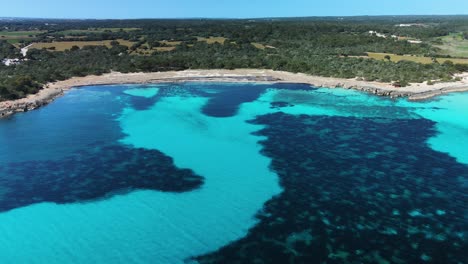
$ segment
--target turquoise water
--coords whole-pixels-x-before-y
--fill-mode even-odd
[[[454,94],[446,95],[423,104],[411,103],[404,101],[398,102],[403,106],[414,108],[414,112],[424,118],[426,118],[436,122],[437,130],[439,134],[431,138],[428,142],[433,149],[447,153],[456,158],[460,162],[468,164],[468,153],[467,148],[468,140],[467,136],[468,122],[468,96],[466,92],[461,94]]]
[[[269,263],[285,263],[295,258],[296,263],[309,263],[327,259],[330,263],[390,261],[413,261],[457,263],[466,247],[466,194],[468,170],[468,93],[447,95],[427,102],[394,101],[349,90],[314,88],[297,84],[217,84],[187,83],[150,86],[117,86],[87,87],[73,90],[46,107],[0,121],[0,262],[5,263],[181,263],[189,261],[224,263],[236,260],[242,262],[258,257]],[[385,240],[399,242],[392,247],[379,244]],[[439,252],[441,245],[450,249]]]
[[[153,97],[158,94],[159,90],[157,87],[148,87],[144,88],[138,88],[128,89],[124,91],[124,93],[129,95],[136,96],[140,96],[145,98],[149,98]]]

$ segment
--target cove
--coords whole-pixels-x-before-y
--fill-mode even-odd
[[[392,240],[409,247],[416,245],[414,257],[401,250],[398,256],[405,260],[442,259],[435,246],[427,241],[444,239],[442,243],[466,243],[463,234],[463,191],[466,186],[466,157],[462,149],[467,146],[466,106],[467,94],[453,94],[426,102],[394,101],[349,90],[316,88],[295,84],[235,84],[176,83],[150,86],[105,86],[76,89],[44,108],[0,121],[0,164],[1,196],[6,208],[0,212],[0,260],[4,262],[27,263],[110,263],[181,263],[195,261],[206,263],[223,263],[234,260],[252,260],[255,254],[278,261],[291,258],[287,250],[294,250],[299,260],[317,261],[327,257],[333,264],[341,261],[386,259],[391,250],[370,239],[367,247],[349,250],[363,241],[336,242],[339,237],[348,238],[349,233],[338,233],[344,227],[358,237],[382,235],[381,241]],[[37,171],[36,177],[63,180],[52,186],[35,185],[33,181],[15,182],[27,174],[23,168]],[[16,205],[7,199],[19,194],[15,190],[34,190],[34,195],[26,202]],[[362,204],[353,213],[343,209],[351,202]],[[461,253],[455,247],[445,255],[457,260]],[[427,238],[405,240],[403,231]],[[442,228],[435,233],[422,228],[429,223]],[[409,224],[403,230],[393,225],[397,219]],[[376,215],[360,220],[356,217],[374,210]],[[47,176],[43,170],[65,172]],[[113,172],[107,164],[122,164]],[[77,177],[79,181],[73,185],[64,184]],[[330,232],[329,240],[323,240],[325,232]],[[411,161],[397,158],[403,154]],[[392,161],[403,164],[397,167]],[[437,165],[428,167],[425,162]]]

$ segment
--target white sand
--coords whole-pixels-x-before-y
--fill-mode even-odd
[[[92,75],[84,77],[75,77],[64,81],[60,81],[47,84],[44,88],[36,94],[20,99],[0,102],[0,117],[9,115],[26,110],[31,110],[46,104],[73,87],[85,86],[89,85],[145,83],[173,82],[182,81],[197,81],[218,82],[222,81],[231,82],[263,82],[276,83],[280,82],[299,83],[304,83],[319,87],[326,87],[333,88],[338,87],[354,89],[368,92],[379,95],[393,97],[407,97],[411,100],[422,100],[445,93],[453,92],[468,91],[468,73],[460,74],[461,81],[453,82],[439,83],[432,85],[428,85],[425,83],[414,83],[409,86],[399,88],[387,83],[361,81],[356,79],[345,79],[326,77],[313,76],[300,73],[295,74],[289,72],[257,69],[238,69],[234,70],[193,70],[162,72],[140,73],[124,73],[114,72],[98,76]]]

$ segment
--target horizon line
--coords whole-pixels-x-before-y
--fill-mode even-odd
[[[217,20],[244,20],[267,19],[277,19],[300,18],[346,18],[369,17],[433,17],[456,16],[468,16],[468,14],[401,14],[397,15],[343,15],[305,16],[276,16],[254,17],[204,17],[200,16],[186,17],[151,17],[129,18],[88,18],[80,17],[70,18],[48,17],[42,17],[10,16],[0,16],[0,19],[27,19],[34,20],[32,19],[45,20],[49,19],[52,20],[167,20],[193,20],[198,19]]]

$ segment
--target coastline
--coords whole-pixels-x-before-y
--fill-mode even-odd
[[[82,77],[74,77],[63,81],[59,81],[46,84],[43,89],[36,93],[20,99],[0,102],[0,118],[9,116],[15,113],[29,111],[40,107],[49,103],[72,88],[77,87],[93,85],[134,84],[144,84],[174,82],[187,82],[191,81],[206,82],[251,82],[274,83],[300,83],[309,84],[316,87],[338,88],[353,89],[391,98],[406,97],[410,100],[425,100],[445,93],[468,91],[468,72],[457,76],[461,78],[461,81],[442,83],[431,85],[424,83],[414,83],[405,87],[395,87],[388,83],[373,82],[363,81],[355,79],[344,79],[328,77],[313,76],[301,73],[294,73],[279,71],[256,69],[237,69],[233,70],[193,70],[143,73],[125,73],[113,72],[105,74],[99,76],[93,75]]]

